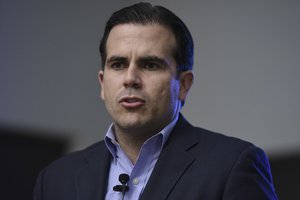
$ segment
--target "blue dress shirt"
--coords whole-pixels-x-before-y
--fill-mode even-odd
[[[162,149],[168,138],[178,119],[178,114],[165,128],[155,135],[145,141],[140,150],[136,164],[134,166],[120,146],[115,137],[114,128],[113,123],[109,128],[107,132],[105,137],[105,141],[106,145],[112,156],[108,181],[108,186],[106,195],[105,200],[122,200],[122,192],[113,191],[113,187],[116,185],[120,185],[119,179],[119,175],[123,173],[128,174],[130,178],[128,184],[129,190],[125,195],[125,200],[138,200],[141,195],[152,172]]]

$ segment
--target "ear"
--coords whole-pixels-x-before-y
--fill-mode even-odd
[[[179,100],[184,101],[185,101],[185,100],[187,96],[188,92],[192,85],[193,84],[194,76],[192,71],[184,71],[180,73],[179,82],[180,80],[180,87],[179,96]]]
[[[99,70],[98,75],[98,80],[101,87],[101,96],[102,100],[105,100],[104,95],[104,71],[103,70]]]

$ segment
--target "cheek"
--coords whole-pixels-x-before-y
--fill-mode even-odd
[[[158,84],[152,84],[156,82],[151,82],[152,86],[152,92],[151,90],[149,94],[153,99],[154,97],[155,101],[161,104],[171,104],[178,99],[179,93],[179,82],[175,79],[171,79],[171,80],[163,82],[161,82]]]
[[[112,86],[106,86],[105,88],[104,86],[103,92],[103,96],[104,100],[109,101],[111,101],[111,99],[114,95],[113,96],[114,90]]]
[[[108,94],[108,93],[110,90],[111,89],[107,87],[109,86],[105,83],[108,81],[103,81],[101,84],[101,98],[104,100],[108,99],[106,98]]]
[[[105,79],[102,84],[101,87],[101,98],[105,101],[107,101],[107,103],[111,102],[114,95],[114,92],[117,90],[113,87],[115,87],[115,84],[111,84],[111,83],[115,83],[114,81],[107,79]]]

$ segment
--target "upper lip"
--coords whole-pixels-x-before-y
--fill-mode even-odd
[[[122,97],[119,101],[119,103],[133,101],[145,102],[146,101],[142,98],[135,96],[124,96],[126,97]]]

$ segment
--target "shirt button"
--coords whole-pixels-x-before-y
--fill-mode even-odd
[[[137,177],[133,179],[133,183],[134,185],[138,185],[139,183],[139,179]]]

